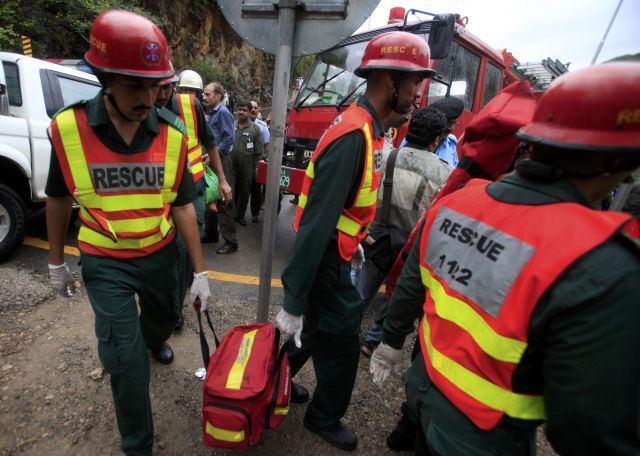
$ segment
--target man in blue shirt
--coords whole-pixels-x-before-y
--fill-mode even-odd
[[[446,161],[454,167],[458,165],[457,142],[457,137],[451,133],[456,125],[460,116],[464,110],[464,105],[462,101],[455,97],[446,97],[431,104],[430,106],[439,110],[444,114],[447,119],[447,125],[440,140],[440,144],[435,153],[439,157]]]
[[[224,173],[230,186],[234,188],[233,168],[231,158],[234,141],[234,124],[233,115],[222,103],[225,93],[223,86],[217,82],[212,82],[205,87],[203,93],[203,100],[210,113],[208,121],[217,143]],[[219,219],[220,229],[225,242],[217,251],[218,254],[229,254],[237,251],[238,243],[234,220],[234,204],[231,200],[218,203],[219,216],[215,212],[207,211],[204,236],[201,242],[218,242],[218,231],[217,227]]]

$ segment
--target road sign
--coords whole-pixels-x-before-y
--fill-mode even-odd
[[[277,211],[281,173],[281,166],[290,73],[292,55],[301,55],[319,52],[334,45],[355,31],[365,20],[377,5],[379,0],[226,0],[218,0],[219,6],[228,22],[239,35],[267,53],[275,54],[271,135],[271,154],[268,168],[265,203],[265,215],[262,237],[262,253],[260,267],[260,279],[258,299],[257,321],[268,321],[272,267],[277,225]]]
[[[294,3],[296,12],[292,54],[296,56],[312,54],[328,49],[353,33],[365,22],[377,5],[379,0],[299,0]],[[279,12],[281,0],[219,0],[218,3],[225,18],[237,33],[256,47],[269,54],[277,54],[279,33]]]
[[[21,35],[21,39],[23,50],[23,54],[28,57],[32,57],[32,48],[31,41],[29,37],[24,35]]]

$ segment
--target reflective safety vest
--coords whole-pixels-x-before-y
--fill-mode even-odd
[[[179,103],[181,112],[179,116],[186,128],[188,139],[188,159],[194,182],[198,182],[204,175],[204,166],[202,162],[203,150],[202,146],[199,141],[197,115],[195,99],[195,94],[175,94]]]
[[[186,153],[186,139],[180,131],[163,122],[159,124],[159,132],[148,151],[131,154],[121,154],[113,152],[102,143],[88,125],[84,106],[77,106],[60,112],[49,127],[49,133],[68,190],[80,207],[79,215],[82,223],[78,236],[78,247],[86,253],[117,258],[133,258],[145,256],[162,248],[172,241],[175,235],[174,221],[171,215],[171,203],[175,200],[183,171]]]
[[[330,144],[340,137],[357,130],[361,131],[365,139],[366,151],[362,178],[357,191],[355,199],[351,207],[343,208],[337,223],[339,253],[343,260],[350,261],[357,248],[358,244],[364,239],[367,230],[374,218],[376,210],[377,193],[380,182],[380,164],[384,138],[374,138],[373,133],[372,116],[367,110],[354,103],[334,120],[332,124],[320,139],[317,147],[309,163],[304,179],[294,222],[294,230],[297,232],[307,200],[310,188],[315,177],[315,163]]]
[[[419,327],[422,352],[430,379],[445,396],[480,429],[492,430],[504,415],[523,420],[545,420],[545,412],[541,390],[515,392],[512,383],[514,373],[527,347],[530,319],[541,297],[576,260],[605,242],[632,220],[630,215],[620,213],[595,211],[575,203],[560,203],[535,206],[507,204],[494,200],[485,192],[488,181],[472,180],[462,189],[436,203],[427,213],[420,246],[420,270],[426,293],[423,317]],[[569,223],[558,224],[559,219]]]

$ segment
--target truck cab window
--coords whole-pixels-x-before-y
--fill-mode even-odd
[[[451,86],[450,95],[461,99],[464,103],[465,109],[471,111],[473,106],[480,63],[480,57],[467,49],[454,42],[449,55],[446,59],[442,59],[437,62],[436,69],[438,75],[445,81],[451,81]],[[428,105],[446,96],[447,86],[436,81],[432,81],[429,88],[428,99]]]
[[[481,107],[484,107],[498,92],[500,88],[501,73],[500,69],[496,66],[490,63],[487,64],[485,79],[484,82],[484,87]]]
[[[3,61],[3,67],[5,75],[7,86],[7,90],[9,98],[9,102],[10,106],[22,106],[22,100],[19,76],[18,67],[15,63],[11,62],[7,62]]]

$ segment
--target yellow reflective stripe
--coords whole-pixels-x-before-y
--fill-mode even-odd
[[[191,173],[194,175],[204,172],[204,168],[202,162],[198,162],[198,163],[191,165]]]
[[[503,412],[509,416],[520,419],[537,420],[545,420],[545,410],[542,396],[537,396],[520,394],[504,389],[477,375],[438,351],[431,343],[430,328],[425,315],[422,319],[423,336],[428,357],[433,367],[458,388],[476,400],[495,410]]]
[[[201,163],[202,161],[203,150],[201,146],[198,145],[197,147],[192,150],[187,154],[188,160],[191,165],[193,165],[197,163]]]
[[[167,147],[167,151],[165,161],[165,166],[164,183],[162,191],[163,197],[163,202],[173,202],[177,194],[178,193],[171,191],[177,178],[182,177],[177,175],[179,165],[183,134],[176,129],[171,127],[168,128]]]
[[[377,191],[372,191],[363,187],[354,204],[355,207],[368,207],[376,204],[377,196]]]
[[[483,351],[496,360],[511,363],[519,363],[527,346],[526,342],[506,337],[496,333],[486,321],[468,305],[461,300],[447,294],[442,284],[433,277],[428,269],[421,265],[420,269],[423,282],[434,302],[437,315],[441,318],[453,322],[469,334]]]
[[[235,361],[231,368],[227,379],[226,388],[229,389],[237,390],[241,388],[242,381],[244,374],[251,352],[257,329],[243,335],[243,338]]]
[[[287,415],[289,410],[289,408],[287,407],[276,407],[274,410],[274,415]]]
[[[104,218],[103,219],[109,227],[112,234],[117,238],[117,233],[139,233],[160,227],[161,233],[164,229],[165,235],[171,227],[171,225],[167,219],[162,215],[145,217],[134,219],[108,220]],[[91,220],[95,220],[95,217],[90,214],[84,207],[80,208],[83,216]],[[99,224],[96,220],[96,224],[99,225]]]
[[[361,225],[357,222],[348,218],[344,215],[340,215],[336,228],[341,231],[351,236],[356,236],[361,230]]]
[[[306,205],[307,201],[307,195],[301,194],[300,193],[298,200],[298,206],[304,209]]]
[[[244,430],[238,431],[233,431],[220,428],[213,426],[208,420],[206,423],[206,433],[213,437],[214,439],[222,441],[231,442],[241,442],[245,440],[245,434]]]
[[[99,233],[83,225],[80,228],[78,235],[78,240],[96,246],[114,250],[135,249],[142,249],[154,245],[162,240],[166,237],[166,233],[158,233],[139,239],[119,239],[115,241],[110,238]]]
[[[61,140],[67,159],[74,183],[76,187],[85,191],[90,188],[93,192],[93,182],[90,176],[89,168],[85,158],[80,136],[74,113],[74,109],[67,109],[56,115],[56,121]]]
[[[114,212],[122,210],[155,209],[163,208],[163,195],[157,194],[134,194],[122,195],[102,196],[95,194],[82,196],[75,197],[81,205],[90,208],[97,208],[102,209],[106,212]]]
[[[367,207],[376,204],[377,192],[372,190],[373,170],[373,160],[374,162],[373,151],[372,136],[369,124],[367,122],[363,128],[366,144],[366,166],[364,172],[364,178],[360,190],[354,203],[354,207]]]
[[[314,179],[315,177],[315,169],[314,162],[312,161],[310,161],[306,170],[306,176],[310,178],[310,179]]]
[[[185,121],[185,126],[187,131],[188,139],[188,147],[190,148],[194,147],[198,144],[198,140],[197,136],[195,132],[195,121],[194,114],[192,110],[190,96],[186,94],[180,94],[181,107]]]

